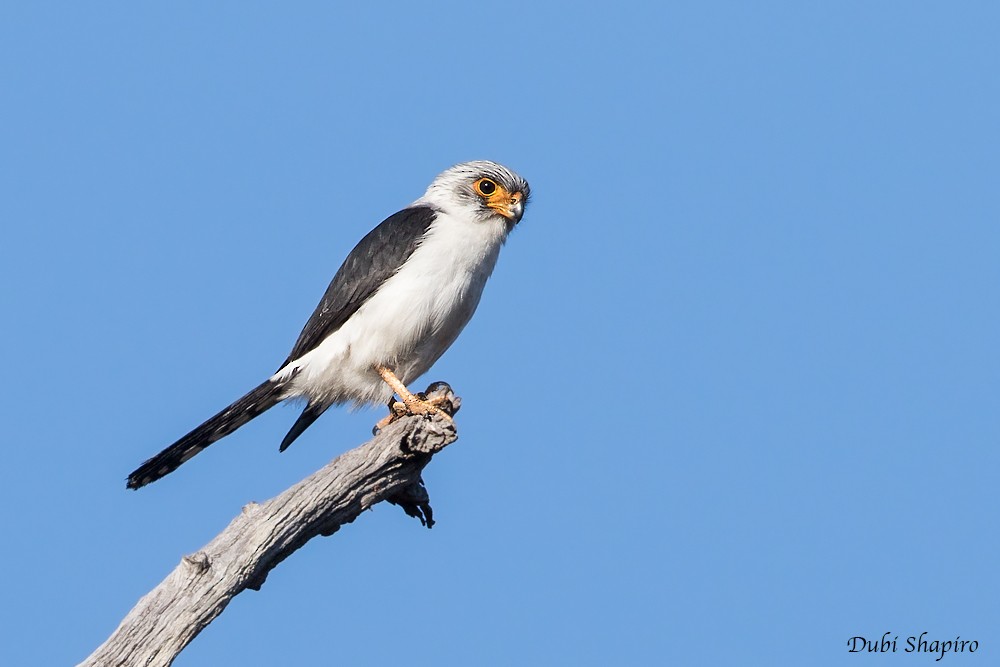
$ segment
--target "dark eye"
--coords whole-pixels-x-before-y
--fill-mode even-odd
[[[484,178],[477,181],[476,186],[479,193],[485,196],[489,196],[496,192],[497,186],[495,182],[488,178]]]

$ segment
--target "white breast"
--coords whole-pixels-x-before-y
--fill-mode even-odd
[[[453,342],[468,322],[479,303],[483,288],[494,268],[507,231],[503,222],[484,222],[440,212],[424,239],[406,262],[340,329],[329,336],[316,348],[277,373],[275,379],[289,377],[295,368],[301,369],[292,381],[291,394],[330,404],[352,401],[358,404],[387,401],[392,393],[374,370],[376,363],[390,367],[405,384],[411,382],[428,370]]]

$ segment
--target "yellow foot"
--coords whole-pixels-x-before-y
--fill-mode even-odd
[[[428,388],[427,393],[414,394],[408,391],[390,370],[379,367],[379,372],[387,383],[401,397],[402,401],[390,400],[389,405],[390,414],[378,422],[373,429],[373,434],[377,435],[384,428],[401,417],[408,415],[430,415],[439,414],[451,421],[452,415],[460,405],[460,401],[446,383],[434,383]]]
[[[385,417],[376,423],[372,430],[373,435],[377,435],[387,426],[403,416],[407,414],[405,403],[395,401],[395,396],[389,403],[389,414]]]

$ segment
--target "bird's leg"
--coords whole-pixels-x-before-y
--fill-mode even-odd
[[[449,400],[447,396],[435,396],[429,399],[423,396],[413,394],[406,387],[395,375],[391,370],[386,367],[379,365],[375,367],[380,376],[393,391],[397,395],[401,398],[402,402],[389,401],[390,414],[378,422],[375,427],[376,432],[380,430],[400,417],[406,414],[418,415],[423,414],[441,414],[450,420],[451,416],[439,407]]]

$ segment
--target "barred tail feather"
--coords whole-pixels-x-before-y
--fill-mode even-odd
[[[278,403],[283,399],[281,395],[282,384],[267,380],[217,414],[165,449],[145,462],[128,476],[127,488],[136,489],[159,479],[175,470],[182,464],[213,443],[231,433]]]

